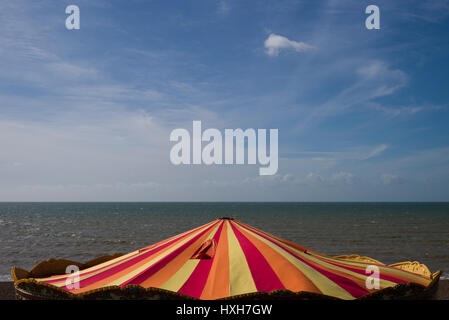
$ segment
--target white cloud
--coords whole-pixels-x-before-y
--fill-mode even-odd
[[[231,6],[228,1],[222,0],[221,0],[218,2],[218,6],[217,11],[220,15],[225,15],[231,11]]]
[[[387,174],[385,173],[380,175],[382,176],[380,177],[381,181],[384,185],[389,185],[399,183],[399,184],[403,182],[403,180],[397,175],[391,174]]]
[[[375,147],[371,146],[359,146],[341,150],[342,151],[332,151],[310,152],[302,152],[294,153],[303,159],[307,159],[311,160],[315,162],[327,163],[330,165],[334,165],[343,161],[350,160],[366,160],[381,154],[383,152],[389,148],[389,146],[385,144],[380,145]]]
[[[243,179],[243,183],[248,184],[256,184],[262,186],[269,186],[273,187],[286,186],[292,186],[294,185],[299,186],[326,185],[330,186],[341,185],[349,185],[353,184],[354,176],[352,173],[341,171],[330,174],[324,174],[312,172],[307,173],[305,176],[297,176],[290,173],[284,174],[279,174],[271,176],[260,176]]]
[[[389,72],[387,67],[385,63],[381,61],[374,61],[372,62],[360,67],[357,71],[358,73],[368,79],[374,78],[387,72]]]
[[[354,175],[348,172],[340,171],[341,172],[336,172],[328,176],[323,175],[312,172],[308,173],[303,180],[306,184],[317,185],[315,184],[326,185],[340,185],[345,184],[349,185],[353,184]]]
[[[0,155],[0,175],[2,179],[0,186],[35,185],[89,185],[101,183],[108,184],[117,181],[122,181],[133,188],[144,179],[151,182],[164,164],[164,172],[169,172],[169,162],[162,155],[168,154],[168,130],[162,127],[149,115],[143,112],[112,111],[96,112],[90,112],[91,119],[85,119],[81,121],[82,112],[70,114],[70,118],[62,119],[55,117],[49,118],[46,123],[27,121],[0,120],[0,149],[9,151]]]
[[[248,177],[243,180],[243,183],[255,183],[263,185],[269,185],[290,184],[294,184],[299,182],[298,179],[288,172],[287,174],[277,174],[268,176],[264,176]]]
[[[304,179],[305,182],[314,184],[319,183],[323,183],[325,179],[320,175],[312,172],[311,172],[307,174]]]
[[[390,68],[385,62],[377,60],[369,61],[357,69],[357,73],[360,77],[360,80],[367,85],[371,92],[368,96],[371,99],[390,95],[406,85],[408,80],[408,75],[401,70]],[[359,91],[362,87],[358,87]]]
[[[291,49],[297,52],[303,52],[310,49],[314,48],[314,47],[303,42],[299,42],[292,40],[287,39],[289,38],[272,33],[267,38],[264,43],[265,48],[267,49],[266,52],[269,56],[277,56],[281,50],[286,50]]]
[[[383,152],[388,149],[388,145],[382,144],[374,149],[367,155],[361,160],[364,160],[369,159],[376,156],[381,154]]]
[[[345,70],[354,70],[353,77],[346,87],[341,90],[336,94],[328,97],[326,101],[318,105],[307,108],[304,115],[297,125],[297,131],[304,130],[313,127],[323,119],[340,115],[351,112],[356,108],[360,108],[373,105],[378,98],[391,95],[407,85],[408,81],[408,75],[401,70],[389,67],[387,63],[378,60],[370,61],[362,61],[358,58],[353,61],[344,61],[343,65]],[[329,77],[329,73],[324,73],[314,80],[318,83],[325,82],[327,77]],[[324,95],[327,93],[319,93]]]
[[[409,106],[391,107],[387,107],[377,103],[371,103],[372,108],[383,113],[387,116],[392,118],[400,116],[411,116],[423,112],[441,111],[447,109],[447,106],[439,105],[431,105]]]
[[[332,175],[330,179],[331,182],[342,183],[347,184],[351,184],[353,183],[353,179],[354,177],[352,173],[345,172],[341,171],[333,174]]]

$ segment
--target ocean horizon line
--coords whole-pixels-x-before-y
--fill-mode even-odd
[[[140,201],[109,201],[100,200],[96,201],[0,201],[0,204],[9,203],[159,203],[168,204],[172,203],[176,204],[185,203],[243,203],[266,204],[287,203],[296,204],[341,204],[385,204],[402,204],[406,203],[419,204],[449,204],[449,201],[381,201],[233,201],[229,200],[219,201],[202,200],[194,201],[148,201],[144,200]]]

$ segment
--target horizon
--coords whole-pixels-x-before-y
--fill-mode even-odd
[[[449,201],[209,201],[205,200],[203,201],[197,200],[199,201],[0,201],[0,204],[13,203],[58,203],[94,203],[119,203],[117,204],[125,203],[123,204],[130,203],[146,203],[150,204],[155,203],[171,204],[208,203],[239,203],[243,204],[247,203],[252,204],[270,204],[274,203],[297,204],[343,204],[348,203],[352,204],[356,203],[363,204],[405,204],[409,203],[418,204],[449,204]]]

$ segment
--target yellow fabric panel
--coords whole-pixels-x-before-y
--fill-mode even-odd
[[[188,259],[182,267],[170,278],[163,284],[160,288],[169,290],[177,292],[183,285],[191,275],[200,261],[200,259]],[[209,235],[206,237],[205,241],[212,239],[216,233],[221,223],[218,223]]]
[[[130,253],[124,255],[117,258],[89,268],[84,270],[80,271],[79,276],[80,281],[97,274],[100,272],[95,272],[91,272],[91,271],[97,270],[104,267],[109,265],[109,267],[100,271],[102,272],[118,265],[126,262],[143,254],[148,251],[143,251],[142,253],[135,255],[140,252],[137,250]],[[206,228],[217,221],[212,222],[207,224],[183,233],[164,240],[158,243],[150,249],[155,249],[169,242],[180,238],[186,234],[192,231],[197,230],[202,230]],[[35,280],[42,281],[53,280],[57,279],[61,279],[61,281],[56,283],[51,283],[54,285],[60,287],[65,285],[66,274],[62,275],[54,276],[47,278],[40,278]],[[83,273],[85,273],[90,271],[91,273],[83,276]]]
[[[377,266],[381,272],[384,272],[385,274],[389,274],[393,276],[404,280],[416,282],[425,285],[429,284],[431,281],[431,279],[427,279],[422,276],[408,272],[404,272],[403,270],[397,269],[383,265],[372,264]],[[312,253],[313,256],[319,256],[325,259],[344,265],[362,268],[367,268],[365,267],[371,264],[366,263],[360,262],[343,260],[324,255],[320,254]]]
[[[338,266],[333,265],[310,255],[300,252],[296,252],[300,257],[307,260],[313,262],[311,263],[316,264],[326,268],[329,269],[341,272],[347,275],[347,277],[351,276],[351,277],[359,279],[365,281],[366,279],[369,275],[364,274],[360,274],[343,268]],[[387,280],[381,279],[379,279],[379,283],[382,288],[396,285],[396,283]]]
[[[197,266],[200,261],[199,259],[190,259],[186,261],[186,262],[172,277],[163,284],[160,288],[176,292],[180,289],[191,275]]]
[[[159,261],[170,254],[177,249],[202,232],[204,230],[200,230],[196,232],[195,232],[189,236],[186,237],[180,241],[174,246],[165,251],[161,254],[140,267],[130,272],[125,276],[119,278],[111,282],[107,284],[109,285],[119,285],[125,282],[139,274],[147,269],[152,265]]]
[[[270,266],[284,286],[285,288],[294,292],[303,291],[321,293],[319,289],[296,267],[281,255],[278,251],[273,249],[269,246],[257,238],[253,236],[252,232],[249,231],[240,226],[238,226],[239,231],[243,233],[247,237],[265,258]]]
[[[121,261],[114,263],[110,264],[107,268],[99,270],[100,267],[98,266],[93,267],[85,270],[91,271],[94,270],[98,270],[98,271],[83,275],[82,273],[80,274],[79,279],[81,281],[88,278],[96,275],[109,269],[119,265],[146,253],[146,251],[143,252],[137,255],[132,256],[132,253],[127,255],[125,259]],[[61,281],[52,284],[58,287],[62,287],[65,286],[66,282],[66,275],[63,275]],[[200,232],[209,226],[211,224],[209,224],[205,226],[200,228],[197,228],[198,230],[196,234]],[[166,243],[167,243],[167,241],[163,241],[153,248],[151,249],[155,249],[161,246]],[[176,236],[171,238],[172,240],[176,240],[181,238],[182,237]],[[154,254],[158,257],[164,251]],[[173,246],[176,245],[176,241],[174,243],[169,246]],[[165,249],[163,250],[167,250],[169,249]],[[136,251],[132,252],[135,253]],[[118,259],[113,259],[116,260]]]
[[[251,272],[247,263],[246,258],[234,233],[230,225],[229,221],[225,221],[228,225],[227,231],[229,248],[229,268],[230,296],[247,293],[256,292],[257,291]]]
[[[85,273],[89,271],[96,270],[110,264],[110,267],[112,267],[127,261],[132,258],[138,257],[138,251],[134,251],[130,253],[119,257],[115,259],[111,260],[84,270],[79,271],[80,280],[84,279],[98,273],[92,273],[83,277],[83,273]],[[46,278],[38,278],[35,280],[40,281],[47,281],[59,279],[62,281],[56,283],[52,283],[52,285],[59,286],[57,287],[65,285],[65,281],[68,276],[73,276],[73,274],[70,275],[66,274],[62,274],[64,275],[59,275]],[[107,269],[103,269],[102,271],[109,269],[108,267]],[[119,261],[121,262],[116,262]]]
[[[345,290],[329,279],[314,269],[307,265],[302,262],[293,256],[270,241],[251,231],[250,232],[257,238],[275,250],[296,267],[306,276],[307,276],[314,285],[324,294],[334,296],[342,299],[346,299],[348,300],[355,298]],[[275,241],[275,239],[271,239]]]
[[[324,266],[329,269],[342,272],[348,275],[358,279],[365,280],[370,275],[363,274],[359,274],[355,272],[348,270],[338,266],[333,265],[317,258],[312,255],[314,254],[307,254],[303,252],[299,251],[294,248],[290,247],[288,247],[288,249],[293,251],[302,258],[312,262],[312,263]],[[387,281],[389,280],[379,279],[379,283],[381,288],[389,287],[391,286],[395,286],[396,284],[395,282]],[[380,272],[382,272],[382,267],[379,267]]]

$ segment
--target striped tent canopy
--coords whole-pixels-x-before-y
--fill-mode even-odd
[[[57,275],[32,280],[36,283],[44,283],[48,287],[57,287],[79,296],[103,289],[114,287],[131,287],[137,285],[146,288],[157,288],[199,299],[218,299],[260,292],[272,292],[278,290],[291,293],[304,292],[343,299],[355,299],[388,287],[412,283],[428,287],[435,277],[424,265],[417,263],[405,263],[389,266],[370,258],[355,256],[346,256],[332,257],[303,247],[265,232],[233,219],[221,218],[189,231],[141,249],[79,271],[79,286],[68,285],[73,274]],[[376,289],[366,283],[373,269],[367,274],[367,266],[372,266],[379,271],[379,287]]]

